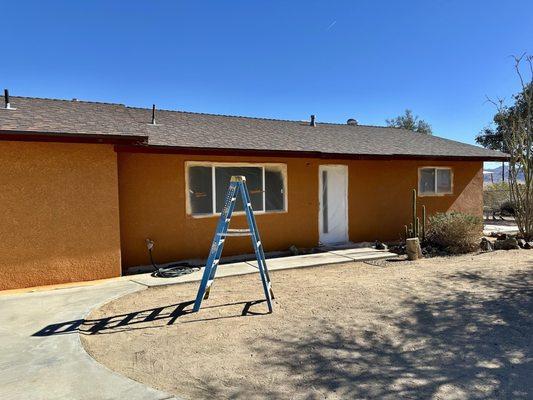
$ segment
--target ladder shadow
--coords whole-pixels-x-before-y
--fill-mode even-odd
[[[158,321],[162,322],[166,321],[165,325],[173,325],[181,316],[189,314],[195,314],[192,310],[186,308],[194,304],[194,300],[164,306],[136,311],[97,319],[79,319],[51,324],[32,334],[35,337],[43,337],[61,335],[76,333],[83,335],[110,334],[120,332],[143,329],[151,329],[160,328],[162,325],[152,326],[142,326],[141,324]],[[266,312],[257,312],[249,309],[255,305],[267,301],[265,300],[256,300],[254,301],[245,301],[214,305],[205,306],[200,310],[234,306],[240,305],[244,305],[242,312],[240,314],[184,321],[183,323],[192,322],[259,315],[269,314]]]
[[[223,305],[215,306],[202,307],[202,309],[212,308],[233,305],[244,304],[243,310],[240,314],[236,314],[230,315],[205,318],[196,319],[187,321],[183,321],[184,324],[189,323],[201,322],[225,319],[237,318],[249,316],[258,316],[271,314],[270,311],[257,312],[259,311],[251,311],[250,308],[255,305],[268,302],[266,299],[262,299],[258,300],[245,302],[232,303]]]

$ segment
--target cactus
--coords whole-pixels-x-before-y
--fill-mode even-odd
[[[416,189],[413,189],[412,194],[412,222],[414,229],[413,231],[414,237],[418,237],[418,233],[417,214],[416,193]]]
[[[423,241],[425,240],[426,230],[426,208],[424,204],[422,207],[422,218],[418,217],[417,212],[417,193],[416,189],[412,189],[412,222],[408,225],[404,225],[405,232],[406,238],[415,238],[417,237]]]
[[[426,231],[426,208],[424,204],[422,207],[422,241],[425,241]]]

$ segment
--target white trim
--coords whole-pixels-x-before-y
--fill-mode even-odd
[[[451,195],[454,193],[454,171],[452,167],[442,166],[424,166],[418,168],[418,172],[417,189],[418,197],[431,197]],[[421,169],[435,169],[435,192],[421,192],[420,188],[421,176]],[[442,192],[438,192],[438,170],[446,170],[450,171],[450,191]]]
[[[266,213],[266,197],[265,180],[265,167],[262,167],[262,176],[263,186],[262,195],[263,205],[263,209]]]
[[[262,169],[263,187],[263,210],[254,210],[254,214],[276,214],[288,212],[288,192],[287,165],[283,163],[264,163],[230,162],[189,161],[185,161],[185,169],[184,167],[185,180],[186,214],[194,218],[208,218],[220,216],[221,212],[216,212],[216,184],[215,167],[253,167]],[[211,167],[212,171],[212,205],[213,213],[199,214],[192,214],[191,209],[189,193],[189,179],[188,169],[193,166]],[[270,167],[279,169],[282,174],[283,183],[284,209],[277,211],[265,211],[266,205],[265,180],[265,169]],[[244,215],[245,211],[235,211],[233,215]]]
[[[211,166],[212,184],[212,209],[216,214],[216,181],[215,170],[214,166]],[[186,177],[186,178],[188,182],[188,169]],[[189,201],[189,197],[187,197],[188,202]],[[192,216],[192,211],[191,214]],[[210,214],[205,214],[208,215]]]
[[[344,225],[344,235],[343,241],[348,243],[349,239],[349,170],[348,165],[342,164],[319,164],[318,175],[319,184],[318,197],[319,210],[318,215],[319,221],[318,225],[319,233],[319,243],[323,244],[322,240],[323,234],[323,220],[322,197],[323,186],[322,177],[322,171],[329,169],[342,169],[344,172],[344,180],[346,217],[346,221]]]

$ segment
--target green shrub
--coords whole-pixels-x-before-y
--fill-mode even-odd
[[[494,211],[498,212],[500,209],[500,205],[509,200],[510,193],[509,186],[507,182],[502,182],[491,185],[485,186],[483,190],[483,194],[484,206],[488,211]]]
[[[475,216],[458,212],[449,212],[447,213],[437,213],[429,218],[429,228],[427,236],[428,243],[449,254],[462,254],[474,251],[479,247],[479,240],[482,234],[482,219]]]
[[[507,201],[502,204],[501,203],[500,210],[501,214],[505,216],[514,216],[516,212],[516,207],[514,203],[510,201]]]

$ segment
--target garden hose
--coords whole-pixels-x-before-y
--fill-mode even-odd
[[[181,276],[189,274],[196,271],[200,270],[200,268],[191,266],[188,262],[184,262],[172,264],[166,267],[161,267],[157,265],[154,261],[152,251],[154,246],[154,242],[150,239],[146,239],[146,242],[149,254],[150,261],[154,269],[153,276],[167,278],[172,278]]]

